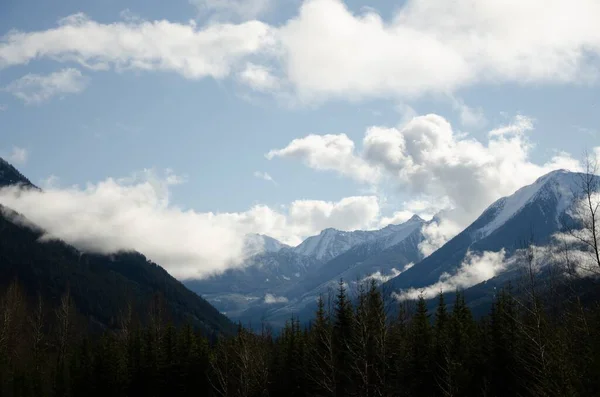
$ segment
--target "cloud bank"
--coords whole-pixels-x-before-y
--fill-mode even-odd
[[[61,189],[52,184],[44,191],[23,190],[13,187],[0,190],[0,204],[17,211],[47,232],[45,239],[61,239],[83,250],[102,253],[137,250],[164,267],[176,278],[200,278],[241,265],[246,251],[245,236],[251,233],[267,234],[293,245],[300,243],[304,237],[317,234],[324,228],[332,226],[344,230],[371,228],[378,222],[379,206],[377,198],[372,196],[347,197],[337,202],[310,200],[298,200],[291,203],[283,213],[262,205],[257,205],[242,213],[201,213],[176,207],[169,200],[171,187],[183,181],[169,171],[163,175],[150,171],[144,171],[127,178],[107,180],[83,187],[75,186]]]
[[[264,303],[266,304],[270,304],[287,303],[288,301],[289,300],[285,297],[281,296],[281,297],[273,295],[274,294],[266,294],[264,299]]]
[[[148,21],[133,17],[111,23],[100,23],[83,14],[74,14],[60,20],[55,28],[31,32],[11,31],[0,39],[0,68],[23,64],[43,58],[61,62],[75,62],[86,68],[97,69],[173,71],[193,80],[206,77],[222,79],[234,72],[252,88],[262,91],[289,91],[303,103],[330,99],[412,98],[430,94],[450,95],[460,89],[474,85],[516,82],[520,84],[547,84],[588,83],[597,81],[600,50],[600,27],[596,21],[600,11],[600,3],[594,0],[527,0],[502,2],[459,0],[449,3],[444,0],[408,0],[392,17],[385,20],[373,10],[355,13],[340,0],[304,0],[294,17],[276,26],[254,20],[269,9],[270,0],[190,0],[201,12],[217,17],[200,28],[194,21],[183,23],[164,20]],[[484,121],[480,112],[457,102],[456,107],[466,125],[479,125]],[[225,23],[229,20],[245,21],[240,23]]]
[[[62,62],[75,62],[86,68],[97,70],[107,70],[111,68],[120,71],[129,69],[147,71],[174,71],[190,79],[209,77],[220,79],[226,77],[237,62],[245,57],[259,52],[272,43],[271,28],[265,24],[257,21],[251,21],[238,24],[213,24],[199,29],[193,21],[186,24],[171,22],[165,20],[147,21],[129,18],[123,21],[107,24],[100,23],[92,20],[84,14],[79,13],[67,17],[59,21],[58,26],[52,29],[34,32],[11,31],[0,39],[0,69],[16,65],[26,64],[34,60],[44,58]]]
[[[313,135],[293,140],[284,148],[271,150],[266,157],[270,159],[281,158],[299,160],[309,167],[318,170],[330,170],[364,183],[370,183],[379,186],[393,186],[401,193],[420,198],[404,204],[405,208],[395,213],[389,220],[406,219],[411,212],[427,217],[437,213],[436,220],[425,229],[426,239],[421,246],[423,253],[428,255],[475,220],[487,206],[501,197],[512,194],[519,188],[533,182],[542,175],[559,168],[578,170],[582,167],[579,162],[566,153],[558,153],[545,164],[537,164],[531,161],[530,154],[533,146],[526,136],[527,132],[533,129],[534,121],[526,116],[518,116],[508,124],[492,130],[488,133],[488,143],[483,143],[464,134],[457,134],[448,121],[438,115],[431,114],[416,117],[401,127],[374,126],[367,129],[363,139],[361,150],[356,150],[356,144],[344,134],[319,136]]]
[[[509,264],[505,260],[505,250],[498,252],[485,252],[481,254],[476,254],[468,252],[456,273],[452,275],[445,273],[440,277],[439,281],[429,286],[419,289],[410,289],[391,294],[398,300],[412,300],[416,299],[421,295],[426,299],[432,298],[441,292],[452,292],[458,289],[464,289],[488,280],[496,276],[507,268]]]

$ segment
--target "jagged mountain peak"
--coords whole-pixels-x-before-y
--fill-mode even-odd
[[[512,195],[499,199],[484,211],[483,215],[489,219],[488,222],[477,230],[477,236],[482,237],[488,235],[501,226],[521,211],[527,204],[538,201],[556,200],[557,213],[562,213],[572,204],[574,197],[576,191],[580,190],[579,185],[582,174],[561,169],[550,172],[540,177],[533,183],[519,189]]]
[[[416,215],[402,224],[394,225],[390,225],[378,230],[363,231],[365,230],[345,231],[330,228],[324,229],[319,235],[310,237],[305,240],[299,245],[292,249],[297,253],[308,256],[312,256],[320,260],[329,260],[339,255],[353,247],[368,242],[381,241],[381,247],[386,248],[400,241],[417,228],[421,226],[425,221]]]
[[[386,287],[393,290],[424,287],[435,283],[445,274],[455,274],[468,257],[469,253],[478,255],[487,252],[499,252],[503,250],[509,257],[526,242],[542,246],[551,242],[554,234],[563,230],[565,223],[569,221],[569,209],[577,197],[582,194],[581,182],[585,179],[585,174],[563,170],[555,170],[539,178],[531,184],[521,188],[511,195],[498,200],[486,209],[471,225],[429,256],[389,282]]]
[[[420,215],[414,214],[407,222],[411,223],[418,222],[424,222],[424,219],[419,216]]]
[[[267,235],[261,234],[249,234],[245,236],[244,246],[245,256],[251,256],[260,253],[267,252],[274,253],[279,251],[285,248],[291,248],[287,245],[274,238]]]

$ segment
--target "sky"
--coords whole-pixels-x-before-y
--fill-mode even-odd
[[[343,230],[374,229],[406,220],[416,213],[426,218],[441,214],[427,231],[426,253],[430,253],[469,224],[491,203],[556,168],[579,169],[582,156],[600,145],[600,25],[598,0],[421,1],[260,0],[84,1],[0,0],[0,154],[45,190],[25,193],[10,189],[0,192],[0,203],[10,206],[47,230],[49,238],[59,237],[83,249],[105,252],[138,249],[179,278],[196,278],[244,263],[244,235],[261,232],[293,245],[329,226]]]

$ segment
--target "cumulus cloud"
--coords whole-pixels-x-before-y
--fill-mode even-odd
[[[558,84],[595,82],[598,76],[600,48],[600,30],[595,16],[600,14],[600,3],[594,0],[551,1],[533,0],[501,2],[458,0],[450,4],[444,0],[408,0],[389,18],[384,18],[369,7],[355,14],[340,0],[305,0],[296,15],[275,27],[254,19],[270,10],[271,0],[190,0],[210,21],[200,29],[194,22],[146,21],[138,17],[107,24],[94,21],[83,14],[75,14],[62,19],[57,27],[35,32],[12,31],[0,39],[0,67],[23,64],[38,58],[46,58],[62,62],[74,61],[86,67],[98,69],[172,70],[188,78],[223,78],[240,69],[250,60],[257,61],[238,75],[257,90],[288,90],[303,103],[331,99],[356,100],[375,98],[409,98],[432,94],[450,95],[463,88],[475,85],[514,82],[522,84]],[[483,114],[478,110],[463,106],[459,110],[464,124],[481,123]],[[275,74],[258,64],[273,64]],[[236,20],[246,22],[235,24],[223,22]],[[273,76],[282,76],[277,85]]]
[[[87,68],[98,70],[105,70],[112,67],[118,70],[128,69],[174,71],[188,78],[197,79],[206,77],[221,78],[228,76],[237,63],[245,57],[263,50],[273,43],[271,28],[262,22],[252,21],[239,24],[211,24],[199,29],[194,21],[184,24],[164,20],[148,21],[129,18],[123,21],[105,24],[94,21],[84,14],[80,13],[61,19],[57,27],[48,30],[29,32],[11,31],[0,39],[0,69],[10,66],[25,64],[35,59],[46,58],[61,62],[75,62]]]
[[[277,89],[280,85],[279,79],[273,75],[271,69],[263,65],[259,65],[249,62],[248,62],[243,70],[239,73],[238,77],[239,81],[257,91],[272,91]]]
[[[16,164],[21,165],[26,163],[29,157],[29,153],[27,149],[14,146],[16,147],[13,147],[11,152],[8,156],[8,160],[12,163]]]
[[[257,205],[244,212],[234,213],[203,213],[178,208],[170,202],[170,188],[175,184],[181,183],[182,179],[171,172],[161,175],[151,171],[144,171],[122,179],[110,178],[101,182],[80,187],[59,188],[50,183],[45,191],[24,190],[13,187],[0,190],[0,204],[19,212],[46,231],[46,239],[59,238],[83,250],[104,253],[133,250],[139,251],[164,267],[177,278],[199,278],[241,265],[246,251],[245,236],[251,233],[267,234],[283,242],[297,245],[307,236],[317,234],[326,226],[346,230],[368,228],[375,224],[379,215],[378,200],[374,197],[351,197],[335,202],[300,200],[290,203],[285,211],[279,212],[263,205]]]
[[[392,294],[399,300],[412,299],[416,299],[422,294],[424,298],[432,298],[442,291],[446,292],[458,289],[464,289],[488,280],[494,277],[503,271],[508,267],[508,263],[505,259],[505,250],[498,252],[485,252],[481,254],[476,254],[468,252],[456,273],[452,275],[445,273],[441,276],[438,282],[424,288],[403,290],[399,293]]]
[[[432,219],[438,212],[440,208],[444,208],[450,206],[446,198],[439,198],[435,203],[428,199],[415,199],[403,202],[400,206],[403,209],[395,211],[389,216],[382,217],[380,221],[380,227],[384,227],[391,224],[398,224],[406,222],[415,215],[417,215],[424,219]]]
[[[500,2],[460,0],[449,3],[443,0],[408,0],[390,21],[386,21],[370,8],[359,14],[352,13],[341,0],[308,0],[303,3],[297,16],[283,25],[279,31],[285,72],[298,94],[308,100],[331,98],[411,97],[432,93],[447,94],[476,83],[567,83],[594,80],[598,74],[598,55],[600,51],[600,29],[594,16],[600,14],[600,3],[593,0],[576,0],[572,2],[532,0]]]
[[[347,197],[337,202],[329,202],[317,200],[300,200],[294,201],[288,210],[289,216],[293,227],[299,231],[311,229],[311,233],[296,233],[305,235],[314,234],[312,231],[320,231],[327,228],[334,228],[349,231],[361,229],[371,229],[375,226],[380,215],[380,207],[377,197],[373,196],[356,196],[352,197]],[[301,241],[296,240],[293,244],[297,244]]]
[[[28,74],[12,82],[5,87],[4,90],[11,93],[18,98],[22,100],[27,104],[38,104],[47,101],[53,97],[68,94],[76,94],[81,92],[87,87],[88,79],[77,69],[71,68],[67,68],[47,75],[32,74]]]
[[[354,143],[345,134],[317,136],[312,135],[292,141],[286,148],[269,151],[268,158],[281,157],[301,159],[308,167],[320,170],[332,170],[360,181],[395,186],[400,192],[420,199],[405,204],[390,219],[404,220],[412,213],[427,215],[437,214],[436,219],[424,230],[427,238],[421,247],[424,254],[429,254],[475,220],[487,206],[501,197],[512,194],[519,188],[535,181],[539,176],[558,168],[577,170],[582,166],[567,153],[558,153],[543,165],[531,162],[530,153],[533,146],[525,134],[533,128],[534,121],[526,116],[518,116],[508,124],[491,130],[486,144],[465,134],[456,133],[448,121],[434,113],[414,118],[402,127],[388,127],[376,126],[368,128],[362,142],[362,150],[356,152]]]
[[[343,134],[335,135],[329,134],[327,135],[310,135],[304,138],[294,139],[287,147],[277,150],[272,150],[266,154],[267,159],[272,159],[276,157],[287,158],[293,158],[301,160],[311,168],[319,170],[333,170],[356,179],[363,182],[370,182],[378,178],[378,172],[363,159],[356,155],[354,142],[349,139],[347,135]]]
[[[289,300],[285,297],[281,296],[276,296],[272,294],[266,294],[264,299],[264,303],[266,304],[270,304],[287,303],[288,301]]]

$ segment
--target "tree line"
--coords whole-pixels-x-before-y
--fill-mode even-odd
[[[340,281],[336,292],[320,298],[312,321],[307,326],[292,318],[276,336],[266,324],[259,333],[240,326],[234,335],[207,336],[188,325],[173,326],[159,294],[148,304],[149,321],[139,322],[129,305],[116,316],[117,326],[100,334],[90,331],[93,320],[78,313],[67,291],[57,307],[49,307],[41,298],[33,299],[25,295],[16,281],[5,289],[0,302],[0,396],[6,396],[187,396],[481,396],[587,396],[600,394],[600,308],[597,303],[583,302],[573,288],[563,288],[560,300],[554,290],[552,294],[540,292],[534,281],[516,289],[510,286],[498,291],[487,316],[475,320],[460,291],[450,303],[441,292],[437,298],[437,307],[430,311],[423,295],[416,301],[402,301],[391,311],[375,281],[359,284],[351,300],[346,284]]]

